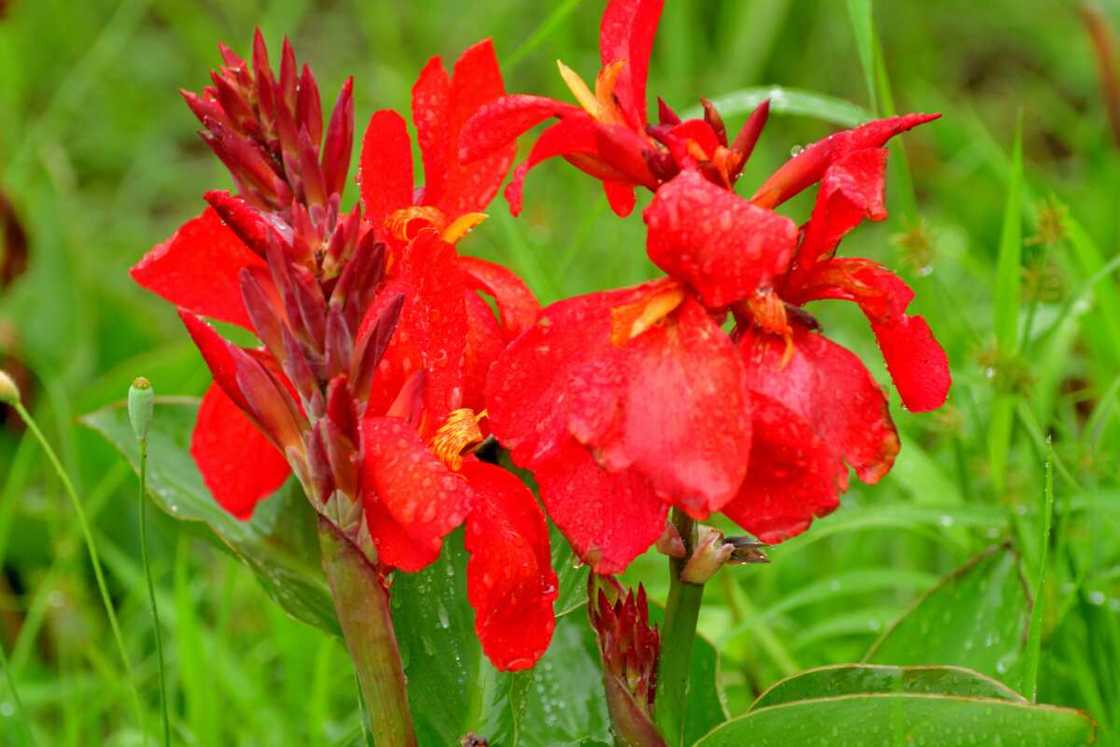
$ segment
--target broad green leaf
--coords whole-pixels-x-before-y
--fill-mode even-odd
[[[873,645],[865,660],[869,663],[905,665],[920,664],[958,665],[1006,681],[1012,678],[1023,651],[1031,605],[1025,583],[1020,573],[1018,556],[1004,544],[989,549],[946,577],[940,584],[925,595]]]
[[[921,666],[905,667],[859,664],[842,664],[809,670],[780,681],[761,695],[751,707],[751,711],[798,701],[858,694],[908,693],[913,694],[935,694],[990,698],[1025,703],[1024,698],[1000,682],[965,668],[940,666]]]
[[[552,645],[535,667],[530,671],[499,675],[488,710],[487,727],[479,733],[488,738],[491,744],[507,747],[551,747],[555,745],[611,743],[597,644],[585,614],[566,615],[558,621]]]
[[[157,506],[177,519],[205,524],[218,539],[254,571],[266,592],[288,612],[300,620],[335,634],[339,632],[330,595],[320,567],[313,511],[293,480],[259,505],[249,521],[238,521],[219,506],[206,488],[189,452],[189,441],[196,417],[199,400],[192,398],[158,398],[148,444],[148,493]],[[122,402],[84,416],[82,422],[102,435],[119,450],[133,468],[138,470],[139,450]]]
[[[799,747],[803,745],[844,745],[848,747],[885,747],[891,745],[925,745],[940,747],[989,747],[996,744],[1047,747],[1074,747],[1090,743],[1093,737],[1093,723],[1083,714],[1075,710],[1046,706],[1038,706],[1000,699],[905,693],[862,694],[804,700],[760,709],[720,726],[696,743],[696,747]]]
[[[457,745],[461,737],[469,731],[481,707],[484,659],[475,633],[473,612],[466,601],[466,554],[461,529],[448,537],[437,560],[419,573],[395,573],[391,590],[391,605],[398,642],[408,681],[409,699],[418,740],[421,745]]]
[[[853,127],[873,118],[873,114],[860,106],[842,99],[805,90],[775,86],[740,89],[716,98],[712,101],[723,116],[728,117],[743,115],[752,112],[763,100],[770,99],[770,112],[780,114],[810,116],[840,126]],[[683,113],[685,117],[702,116],[702,110],[691,109]]]

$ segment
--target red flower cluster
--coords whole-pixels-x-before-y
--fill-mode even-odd
[[[667,276],[642,285],[564,300],[545,309],[534,326],[508,347],[491,370],[486,395],[491,427],[517,463],[533,471],[549,514],[581,555],[599,574],[617,573],[663,534],[668,507],[677,506],[700,520],[719,510],[767,543],[788,539],[837,506],[852,467],[865,482],[875,482],[889,470],[900,446],[883,391],[855,355],[827,339],[802,304],[819,299],[854,300],[868,317],[896,387],[908,409],[919,411],[940,407],[951,384],[946,357],[922,318],[905,313],[914,293],[897,276],[870,260],[834,257],[840,239],[863,220],[884,220],[885,141],[936,116],[916,114],[876,121],[812,144],[780,168],[747,201],[732,190],[768,116],[764,103],[731,141],[716,110],[705,101],[705,118],[683,121],[662,101],[658,125],[647,124],[644,83],[662,0],[610,0],[601,27],[602,64],[593,92],[565,67],[560,68],[580,107],[532,96],[504,96],[486,105],[464,126],[460,142],[463,160],[491,157],[544,118],[559,118],[538,140],[506,192],[516,213],[526,170],[557,154],[602,181],[613,208],[622,216],[634,207],[634,187],[645,186],[656,194],[643,216],[648,228],[647,254]],[[815,183],[819,185],[813,214],[802,227],[772,209]]]
[[[522,282],[503,267],[458,255],[453,243],[477,223],[512,163],[513,143],[467,166],[453,156],[464,121],[504,92],[501,76],[489,41],[466,50],[451,74],[433,57],[413,89],[413,115],[424,160],[426,186],[414,190],[409,138],[404,120],[391,110],[375,113],[362,143],[360,203],[349,214],[340,212],[354,134],[351,82],[346,81],[324,133],[318,88],[307,66],[299,73],[291,46],[285,41],[278,77],[272,72],[263,40],[258,32],[250,64],[222,46],[225,65],[201,94],[183,94],[203,125],[203,138],[228,167],[239,191],[206,194],[210,207],[149,252],[131,271],[135,281],[174,303],[215,378],[200,408],[191,450],[213,495],[230,512],[244,519],[294,471],[315,508],[353,541],[384,572],[421,570],[438,556],[444,536],[465,522],[469,595],[483,648],[498,668],[528,668],[547,648],[554,625],[552,604],[557,592],[545,519],[530,491],[515,476],[471,454],[483,440],[480,409],[486,374],[506,343],[536,322],[539,306]],[[225,340],[200,316],[238,325],[255,334],[264,347],[243,349]],[[500,312],[496,317],[479,292],[492,295]]]

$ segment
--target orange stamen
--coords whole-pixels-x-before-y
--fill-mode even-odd
[[[452,411],[433,437],[430,444],[433,454],[451,470],[457,471],[461,468],[464,455],[469,453],[482,444],[485,438],[479,426],[480,420],[488,415],[485,410],[476,414],[471,408],[461,408]]]
[[[612,322],[611,340],[614,345],[621,346],[657,324],[677,308],[684,301],[684,290],[679,286],[673,283],[633,303],[611,308]]]

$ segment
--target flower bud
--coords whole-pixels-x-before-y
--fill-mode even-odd
[[[14,405],[20,401],[20,392],[18,386],[12,377],[4,370],[0,368],[0,403]]]
[[[725,543],[723,533],[710,526],[699,524],[696,526],[697,538],[693,551],[680,575],[681,581],[694,584],[703,584],[708,580],[730,559],[734,546]]]
[[[128,395],[128,412],[131,425],[137,440],[141,441],[146,440],[154,412],[154,391],[149,381],[143,377],[137,377],[130,387]]]

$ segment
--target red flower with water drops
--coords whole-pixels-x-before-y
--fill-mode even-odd
[[[766,541],[777,542],[806,529],[813,518],[833,510],[846,486],[848,465],[865,481],[873,482],[889,470],[899,446],[883,392],[857,357],[826,339],[800,304],[822,298],[856,299],[870,319],[905,405],[914,410],[934,409],[944,401],[950,383],[946,358],[922,319],[904,313],[913,294],[899,279],[874,263],[832,257],[840,238],[865,218],[883,220],[883,145],[891,136],[932,118],[923,114],[870,123],[811,145],[765,182],[754,201],[747,201],[690,167],[660,187],[646,212],[648,254],[670,277],[632,288],[582,296],[546,307],[536,325],[507,349],[490,374],[487,400],[494,432],[518,463],[535,472],[547,510],[579,554],[601,573],[617,573],[661,536],[670,504],[701,520],[719,510]],[[817,181],[821,184],[813,217],[799,230],[771,208]],[[730,335],[720,327],[729,313],[737,324]]]
[[[534,95],[507,95],[482,108],[465,126],[460,143],[464,162],[489,157],[541,122],[555,117],[558,121],[542,133],[525,162],[519,166],[505,192],[514,215],[521,212],[523,181],[529,170],[544,160],[559,156],[602,181],[607,198],[617,214],[626,216],[635,206],[635,186],[654,190],[685,169],[695,169],[714,182],[729,187],[736,181],[756,142],[766,113],[765,106],[753,115],[731,142],[721,118],[709,101],[703,100],[705,118],[683,120],[659,99],[659,123],[650,125],[646,105],[646,86],[650,56],[664,0],[610,0],[603,14],[600,30],[601,67],[592,90],[573,70],[559,62],[560,73],[579,106]]]
[[[353,110],[347,81],[324,139],[315,80],[306,66],[297,77],[294,55],[286,41],[279,77],[274,76],[258,32],[251,67],[223,46],[226,67],[213,75],[215,86],[186,99],[205,126],[204,138],[230,168],[241,194],[208,193],[211,207],[145,256],[131,272],[136,281],[178,305],[183,321],[215,377],[202,402],[191,450],[217,501],[242,519],[294,472],[314,507],[382,570],[419,571],[437,557],[446,534],[466,523],[469,598],[476,611],[476,628],[486,653],[501,670],[527,668],[544,652],[552,635],[556,577],[550,565],[545,519],[530,491],[510,474],[469,454],[484,438],[471,404],[481,400],[482,380],[505,341],[535,321],[537,302],[515,275],[492,263],[460,257],[447,239],[454,239],[432,212],[399,235],[379,208],[394,203],[376,188],[381,178],[366,170],[361,204],[348,214],[338,213],[353,138]],[[509,167],[508,157],[468,172],[446,160],[430,168],[427,193],[442,216],[484,207]],[[466,117],[477,103],[470,92],[488,97],[502,90],[488,41],[471,49],[460,62],[444,110]],[[244,326],[258,337],[263,347],[245,350],[225,341],[203,316]],[[442,70],[437,57],[426,69],[417,88],[431,84]],[[500,313],[494,315],[477,292],[494,296]]]

